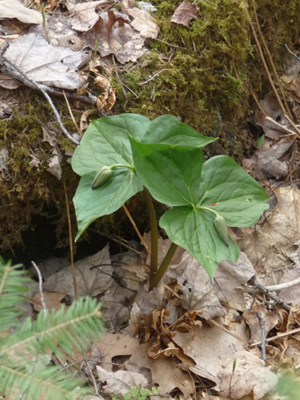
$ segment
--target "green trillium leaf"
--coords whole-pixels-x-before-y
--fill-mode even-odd
[[[202,150],[198,148],[173,146],[162,144],[146,144],[140,143],[130,138],[131,141],[135,166],[138,176],[143,184],[148,188],[153,197],[157,200],[170,206],[174,206],[190,204],[195,204],[200,194],[200,189],[199,185],[203,160],[203,155]]]
[[[214,157],[202,164],[202,151],[197,148],[139,143],[131,138],[134,162],[137,174],[141,181],[148,189],[155,199],[168,205],[175,207],[162,216],[160,223],[172,241],[190,252],[212,277],[220,261],[225,260],[236,261],[239,255],[239,249],[230,238],[227,246],[227,232],[220,232],[220,227],[216,226],[215,221],[218,215],[222,217],[228,226],[252,226],[260,217],[262,212],[269,208],[265,201],[269,198],[261,186],[242,168],[228,156],[220,156]]]
[[[121,114],[117,116],[101,118],[90,124],[80,144],[75,151],[72,162],[72,166],[75,172],[82,176],[74,198],[78,227],[77,239],[92,221],[104,215],[111,214],[122,206],[127,200],[146,186],[155,199],[172,207],[160,218],[160,224],[173,242],[181,246],[191,253],[205,269],[211,278],[221,260],[237,261],[240,250],[228,236],[228,247],[226,225],[243,227],[253,225],[259,218],[262,212],[268,208],[266,202],[268,198],[262,187],[233,160],[226,156],[214,157],[203,163],[202,147],[215,140],[202,135],[173,116],[164,115],[152,121],[143,116],[135,114]],[[107,180],[101,173],[103,166],[112,167],[113,174]],[[223,217],[226,223],[221,226],[217,224]]]
[[[175,243],[181,246],[194,256],[203,267],[212,279],[220,261],[225,260],[237,261],[240,251],[239,247],[228,237],[229,247],[226,246],[218,234],[214,226],[214,220],[215,216],[211,212],[203,210],[196,210],[191,207],[185,206],[181,207],[176,207],[167,211],[160,219],[160,225],[167,233],[170,239]]]
[[[84,231],[93,221],[102,216],[110,214],[117,210],[131,197],[136,193],[144,189],[143,187],[133,171],[127,169],[126,172],[117,175],[105,185],[93,190],[91,188],[92,183],[94,178],[93,174],[83,176],[80,181],[75,195],[73,199],[77,218],[78,232],[75,240],[77,240]]]
[[[127,164],[132,165],[133,161],[131,147],[126,131],[130,133],[131,136],[137,140],[141,139],[150,120],[143,116],[135,114],[122,114],[118,116],[100,118],[90,124],[83,137],[80,144],[75,151],[72,160],[72,168],[78,175],[82,176],[91,173],[96,173],[100,170],[102,166],[109,166],[115,164]]]
[[[75,172],[82,176],[73,201],[74,202],[78,226],[77,240],[90,223],[101,216],[110,214],[117,210],[130,198],[139,191],[143,190],[143,187],[133,171],[127,170],[121,174],[114,170],[114,175],[107,184],[102,187],[92,190],[92,184],[99,171],[105,166],[110,166],[116,164],[128,165],[133,166],[133,160],[131,146],[126,131],[129,131],[132,136],[140,140],[150,122],[148,118],[135,114],[123,114],[118,116],[101,118],[91,123],[84,135],[79,146],[75,150],[72,161],[72,167]]]
[[[216,140],[216,138],[208,137],[204,136],[189,126],[183,123],[177,118],[171,115],[162,115],[154,120],[148,125],[147,130],[141,141],[141,142],[146,143],[156,143],[167,144],[175,146],[190,146],[197,147],[201,148]]]
[[[215,139],[205,137],[193,129],[182,123],[175,116],[165,115],[151,122],[148,118],[137,114],[119,114],[121,115],[100,118],[90,124],[73,156],[72,165],[73,170],[83,178],[78,187],[74,200],[79,229],[77,239],[92,220],[115,211],[127,200],[142,189],[142,184],[137,177],[131,175],[123,174],[114,182],[117,176],[113,176],[105,186],[105,191],[110,188],[111,197],[104,196],[100,201],[101,207],[97,206],[96,197],[101,195],[98,187],[99,173],[104,166],[109,167],[116,164],[127,165],[133,167],[133,159],[132,150],[129,138],[138,141],[170,143],[174,144],[183,143],[184,134],[186,137],[185,142],[201,148]],[[93,187],[97,186],[97,191],[93,193],[86,183],[90,181],[92,177]],[[104,201],[110,202],[104,208]],[[119,196],[119,200],[111,198],[115,196]],[[117,191],[117,185],[122,184]],[[88,203],[88,211],[85,211]],[[133,179],[128,179],[129,175]]]
[[[267,210],[269,206],[266,202],[269,198],[260,184],[232,159],[227,156],[217,156],[210,159],[203,164],[201,179],[201,192],[196,206],[201,206],[208,207],[224,217],[228,226],[245,227],[250,226],[256,223],[260,217],[263,211]]]

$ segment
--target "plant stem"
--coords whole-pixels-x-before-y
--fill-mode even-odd
[[[214,216],[218,217],[219,214],[215,211],[207,207],[199,206],[194,207],[198,210],[202,210],[201,209],[211,212],[212,213],[216,215]]]
[[[63,183],[64,190],[65,194],[65,198],[67,215],[68,222],[69,236],[70,253],[70,257],[72,272],[73,279],[74,295],[76,300],[78,300],[78,294],[76,277],[74,261],[74,256],[73,241],[72,232],[71,217],[70,212],[68,195],[65,183]]]
[[[123,208],[132,225],[138,236],[141,242],[145,248],[149,256],[151,256],[150,250],[149,249],[147,245],[137,227],[129,211],[125,205],[126,204],[123,204]]]
[[[152,290],[159,282],[164,275],[176,251],[178,247],[178,245],[174,243],[172,243],[163,261],[155,275],[150,279],[150,285],[149,290]]]
[[[149,217],[151,233],[151,248],[150,271],[150,282],[152,282],[152,280],[156,273],[158,265],[158,234],[156,216],[152,200],[152,198],[148,190],[149,189],[144,188],[144,191],[143,191],[145,198],[147,206]]]
[[[124,164],[113,164],[115,165],[111,165],[110,168],[113,169],[120,167],[122,167],[130,169],[134,171],[135,171],[135,168],[133,166]]]

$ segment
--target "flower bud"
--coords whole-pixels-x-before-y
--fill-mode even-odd
[[[225,219],[220,215],[218,215],[214,220],[214,225],[220,237],[227,247],[229,246],[228,240],[228,236],[227,225]]]
[[[96,175],[92,183],[92,189],[94,189],[98,188],[102,186],[109,181],[112,176],[112,171],[110,167],[108,166],[103,166],[100,170]]]

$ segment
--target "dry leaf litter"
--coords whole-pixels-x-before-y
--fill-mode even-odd
[[[252,123],[264,132],[265,142],[250,159],[243,160],[246,170],[261,181],[270,195],[270,209],[253,228],[230,229],[230,234],[242,250],[239,260],[235,263],[221,261],[213,283],[202,268],[191,255],[180,248],[162,283],[149,294],[147,284],[148,266],[136,253],[130,252],[111,257],[107,246],[96,254],[74,263],[79,296],[97,297],[103,304],[108,331],[101,341],[92,344],[88,356],[102,394],[125,394],[131,386],[144,387],[160,386],[161,395],[169,398],[244,399],[276,399],[274,392],[282,364],[298,369],[300,365],[299,330],[300,320],[299,186],[292,179],[299,170],[299,153],[293,127],[280,109],[273,95],[267,95],[253,117]],[[17,0],[0,0],[0,13],[6,35],[0,37],[0,47],[7,39],[10,45],[4,55],[34,81],[58,91],[75,92],[90,99],[88,87],[90,76],[102,90],[102,95],[92,100],[99,110],[110,111],[116,101],[114,89],[110,82],[117,61],[123,64],[137,61],[146,51],[145,38],[157,38],[159,29],[150,13],[155,8],[148,2],[138,2],[139,8],[130,0],[118,1],[121,11],[115,9],[113,1],[78,2],[65,0],[64,4],[71,13],[71,17],[55,12],[60,0],[47,2],[45,26],[40,12],[27,8]],[[38,265],[44,277],[44,297],[49,308],[58,309],[62,301],[68,304],[74,297],[72,268],[65,259],[49,259]],[[300,111],[299,77],[300,61],[291,55],[282,80],[295,116],[299,119]],[[61,178],[61,156],[57,147],[57,132],[43,126],[43,139],[53,148],[48,169],[57,179]],[[199,11],[198,5],[183,1],[173,14],[171,22],[188,27]],[[28,294],[32,305],[23,305],[25,314],[30,315],[41,310],[41,301],[37,283],[33,283]],[[0,99],[0,118],[7,118],[12,112],[13,100],[7,93]],[[267,364],[261,360],[260,346],[263,337],[257,313],[262,316],[267,337]],[[1,72],[0,87],[10,90],[20,87],[23,83]],[[3,179],[9,179],[6,165],[9,155],[7,148],[0,151],[0,172]],[[278,296],[288,307],[283,308],[265,293],[258,290],[256,281]],[[78,133],[82,135],[88,124],[90,110],[83,112]],[[168,240],[160,239],[160,259],[164,256],[170,244]],[[73,357],[66,356],[70,363],[84,359],[85,355],[76,350]],[[40,160],[33,150],[31,164],[38,169]],[[10,24],[11,19],[19,21],[19,25]],[[99,73],[100,66],[106,73],[106,77]],[[91,57],[96,50],[101,57]],[[88,371],[83,369],[82,374],[89,375]]]

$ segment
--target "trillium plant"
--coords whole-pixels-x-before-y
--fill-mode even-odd
[[[172,115],[163,115],[152,121],[141,115],[128,113],[98,119],[90,124],[74,154],[71,167],[81,178],[74,199],[78,228],[77,240],[87,227],[99,217],[113,213],[138,192],[142,192],[146,199],[149,214],[151,235],[150,289],[156,286],[164,274],[179,244],[195,257],[212,279],[220,261],[225,260],[237,261],[240,250],[227,233],[227,226],[244,227],[250,226],[257,222],[264,210],[268,209],[268,196],[258,182],[254,179],[230,157],[222,155],[213,157],[204,162],[202,148],[217,139],[202,135]],[[152,198],[170,207],[160,219],[159,223],[173,243],[161,265],[158,267],[158,239],[156,219]]]

